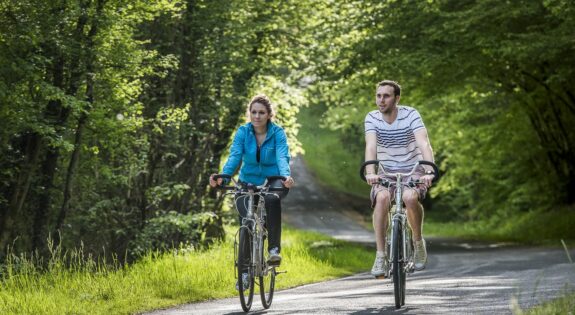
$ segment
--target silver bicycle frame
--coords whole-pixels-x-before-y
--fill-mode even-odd
[[[400,222],[402,227],[402,236],[403,242],[402,242],[404,257],[403,256],[404,262],[410,257],[405,257],[405,253],[407,253],[406,231],[406,225],[407,217],[406,212],[403,206],[402,196],[403,192],[403,185],[402,181],[403,177],[407,177],[412,175],[415,171],[419,165],[417,162],[409,173],[387,173],[381,162],[380,161],[379,166],[384,176],[396,177],[395,186],[396,184],[395,197],[395,207],[392,214],[390,208],[391,224],[391,231],[393,231],[394,226]],[[391,233],[390,248],[390,253],[388,253],[390,262],[394,260],[395,244],[395,239],[393,239],[393,233]],[[391,182],[390,185],[394,185]]]
[[[263,246],[263,237],[267,235],[267,231],[264,227],[264,221],[265,201],[264,194],[257,193],[252,190],[248,190],[248,198],[247,213],[245,218],[242,218],[242,223],[240,228],[247,228],[252,235],[252,253],[251,262],[253,266],[254,276],[265,276],[268,271],[265,267],[264,261],[261,260],[260,251],[260,246]],[[256,195],[260,196],[257,207],[254,207],[254,200]],[[259,189],[263,189],[266,183],[263,184]],[[254,229],[249,229],[250,224]]]

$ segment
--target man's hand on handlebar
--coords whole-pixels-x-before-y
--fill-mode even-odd
[[[427,188],[431,187],[432,183],[433,180],[435,176],[431,174],[432,175],[424,175],[419,178],[419,181]]]
[[[369,185],[373,185],[378,183],[379,181],[379,176],[376,174],[367,174],[365,175],[366,181]]]

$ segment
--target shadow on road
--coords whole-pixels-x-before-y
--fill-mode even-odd
[[[368,308],[365,310],[358,311],[350,313],[349,314],[359,315],[370,314],[409,314],[411,310],[415,310],[417,309],[406,306],[408,307],[402,307],[401,309],[397,309],[393,306],[386,306],[388,307],[374,308]]]

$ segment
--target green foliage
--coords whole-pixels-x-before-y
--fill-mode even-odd
[[[183,247],[190,248],[200,248],[214,241],[210,239],[207,239],[205,231],[212,225],[218,223],[215,219],[215,214],[206,212],[195,214],[183,214],[173,211],[168,211],[167,213],[159,215],[149,220],[142,231],[137,234],[135,239],[129,247],[132,255],[137,257],[149,252],[164,251]]]
[[[130,1],[65,1],[64,2],[4,1],[0,7],[0,118],[11,122],[0,129],[0,251],[18,237],[17,250],[29,251],[43,246],[42,241],[48,233],[62,232],[64,245],[74,247],[80,239],[86,241],[88,250],[98,252],[104,247],[124,255],[129,242],[153,219],[169,210],[185,215],[189,213],[220,212],[222,202],[213,198],[213,192],[207,189],[207,176],[217,170],[234,131],[243,120],[247,102],[253,94],[267,92],[278,107],[278,122],[286,128],[293,154],[302,150],[297,137],[296,113],[305,102],[298,83],[306,67],[306,53],[302,48],[312,40],[306,22],[312,16],[305,10],[314,1],[269,3],[265,1]],[[210,227],[209,235],[221,235],[222,228],[219,219]]]
[[[363,140],[363,136],[352,138],[356,133],[349,134],[344,139],[339,132],[332,131],[327,128],[321,128],[320,122],[323,116],[324,110],[323,106],[311,106],[302,110],[299,116],[299,120],[302,125],[300,136],[301,141],[305,150],[304,160],[306,164],[320,184],[330,188],[364,198],[368,196],[370,187],[360,180],[358,174],[359,168],[363,160],[363,150],[365,145]],[[367,208],[370,205],[366,203]]]
[[[575,176],[575,99],[569,89],[575,81],[574,63],[575,47],[568,35],[574,24],[565,12],[573,12],[575,6],[569,1],[524,1],[520,5],[514,2],[482,1],[439,1],[358,3],[354,8],[339,4],[342,14],[325,17],[326,31],[318,32],[325,46],[328,44],[331,57],[320,61],[320,80],[308,92],[312,105],[326,106],[328,112],[322,116],[321,124],[341,134],[356,129],[368,111],[373,109],[375,84],[382,79],[397,79],[403,87],[401,103],[416,107],[421,112],[433,146],[437,162],[446,176],[433,190],[434,207],[447,211],[457,219],[487,219],[505,213],[525,212],[533,209],[551,210],[556,205],[572,203]],[[361,147],[342,145],[353,150],[353,155],[364,156]],[[321,54],[328,46],[314,47],[314,53]]]
[[[302,145],[310,146],[308,161],[325,183],[356,194],[364,194],[355,171],[363,156],[363,118],[373,108],[375,83],[385,78],[398,80],[404,88],[402,103],[416,107],[422,113],[439,165],[446,176],[432,192],[434,206],[461,220],[488,219],[508,212],[517,213],[574,203],[575,176],[575,97],[571,89],[575,82],[575,53],[572,39],[574,2],[559,0],[507,2],[446,0],[410,2],[320,1],[187,1],[97,1],[2,1],[0,9],[0,119],[6,122],[0,129],[0,250],[18,238],[17,247],[22,250],[46,247],[41,240],[60,229],[65,245],[73,247],[76,239],[90,240],[90,251],[105,247],[125,253],[127,245],[158,214],[171,210],[181,214],[211,212],[220,215],[222,203],[207,186],[208,175],[218,171],[236,127],[245,121],[246,102],[256,93],[267,93],[276,105],[278,122],[286,129],[293,154],[304,152]],[[308,118],[298,112],[304,105],[318,111]],[[312,125],[308,134],[297,135],[303,124]]]
[[[163,201],[169,201],[181,197],[186,191],[191,188],[186,184],[172,183],[168,182],[163,184],[165,185],[152,187],[148,192],[149,196],[148,197],[150,204],[159,207]]]

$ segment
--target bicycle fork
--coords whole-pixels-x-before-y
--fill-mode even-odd
[[[263,218],[257,215],[255,210],[263,206],[264,201],[261,197],[258,202],[258,206],[256,207],[252,199],[249,204],[252,214],[254,218],[253,227],[252,244],[253,250],[251,259],[254,272],[254,276],[265,276],[267,273],[267,265],[264,259],[265,248],[261,248],[264,244],[263,238],[268,236],[264,234]]]
[[[403,242],[399,245],[402,246],[402,253],[406,253],[405,230],[406,216],[405,214],[399,213],[395,213],[392,218],[391,227],[391,231],[393,231],[395,225],[400,224],[401,224],[402,228],[402,238]],[[395,246],[397,246],[394,234],[392,233],[391,232],[390,243],[390,253],[388,253],[390,261],[393,261],[394,257],[395,250]],[[405,256],[400,259],[405,260]]]
[[[402,257],[398,257],[402,266],[404,266],[408,272],[409,268],[406,268],[408,263],[407,254],[408,246],[406,237],[407,226],[406,228],[407,218],[404,209],[402,205],[402,194],[403,190],[401,184],[402,177],[399,173],[397,180],[398,185],[396,187],[395,207],[393,213],[391,220],[391,231],[394,231],[394,227],[399,223],[401,227],[401,233],[402,241],[400,245],[402,250]],[[395,246],[397,246],[397,243],[395,239],[394,233],[392,232],[390,238],[391,240],[390,253],[388,253],[390,262],[393,262],[395,258]]]

